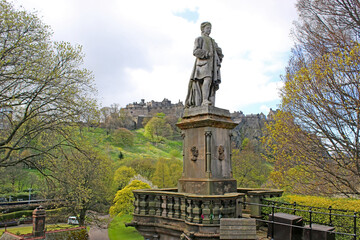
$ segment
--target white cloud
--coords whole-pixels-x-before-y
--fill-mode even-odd
[[[85,61],[88,68],[94,72],[100,96],[104,106],[108,106],[112,103],[118,103],[122,106],[141,99],[161,101],[164,97],[174,102],[185,99],[189,78],[194,61],[192,51],[194,39],[200,34],[200,22],[209,21],[213,24],[212,36],[223,50],[225,56],[222,68],[222,83],[217,94],[217,106],[233,111],[256,104],[272,102],[278,98],[278,89],[281,85],[279,76],[284,70],[292,43],[289,35],[292,22],[297,15],[294,6],[295,0],[258,0],[254,1],[236,0],[217,1],[213,0],[170,0],[144,0],[122,1],[110,0],[102,2],[95,0],[17,0],[18,5],[22,4],[27,9],[37,9],[43,17],[44,22],[52,27],[55,39],[83,45],[86,56]],[[199,18],[196,24],[174,14],[186,10],[197,11]],[[255,114],[260,109],[254,109]]]

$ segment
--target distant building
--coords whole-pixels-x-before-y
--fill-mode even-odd
[[[157,113],[163,113],[168,116],[174,116],[179,118],[182,117],[184,106],[180,99],[178,103],[172,104],[170,100],[164,98],[163,101],[159,102],[152,100],[149,102],[145,102],[145,99],[141,99],[140,103],[135,102],[127,104],[125,108],[122,108],[122,111],[132,117],[134,122],[136,123],[136,128],[142,128],[143,126],[142,122],[146,119],[153,117]]]

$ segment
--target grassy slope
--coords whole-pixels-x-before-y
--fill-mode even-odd
[[[135,136],[133,146],[117,146],[116,143],[112,142],[110,135],[106,135],[106,129],[97,128],[84,132],[95,141],[97,148],[103,152],[111,157],[114,161],[118,160],[118,156],[121,151],[123,156],[128,160],[139,158],[157,158],[161,157],[168,158],[175,157],[181,160],[182,142],[180,141],[176,141],[166,140],[162,143],[158,143],[154,144],[149,141],[144,135],[144,129],[139,129],[131,132],[133,132]]]
[[[112,221],[108,229],[108,232],[110,240],[125,240],[123,239],[130,240],[142,240],[143,238],[136,230],[135,228],[131,227],[125,227],[125,223],[127,223],[131,222],[133,216],[129,215],[124,215],[120,217],[115,217]]]

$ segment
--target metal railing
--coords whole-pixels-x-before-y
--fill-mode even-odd
[[[238,202],[244,205],[254,205],[262,208],[262,218],[257,219],[257,221],[266,224],[271,230],[267,232],[273,240],[275,230],[274,225],[280,225],[300,229],[303,231],[310,231],[310,240],[317,240],[312,238],[312,232],[314,229],[314,224],[318,224],[327,226],[334,227],[334,231],[324,231],[335,235],[336,239],[347,240],[357,240],[360,236],[357,232],[358,227],[360,227],[357,220],[358,216],[357,212],[351,212],[339,209],[314,207],[301,205],[294,203],[292,204],[279,202],[268,200],[263,200],[263,203],[266,202],[271,204],[262,204],[246,202]],[[286,213],[298,216],[308,225],[307,227],[297,225],[282,223],[275,221],[275,213]],[[318,221],[322,219],[327,219],[327,221]],[[288,206],[287,207],[279,206],[280,205]]]

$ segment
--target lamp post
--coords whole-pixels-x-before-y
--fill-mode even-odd
[[[29,189],[29,200],[28,204],[30,204],[31,196],[31,190],[33,189],[29,188],[28,191]]]

